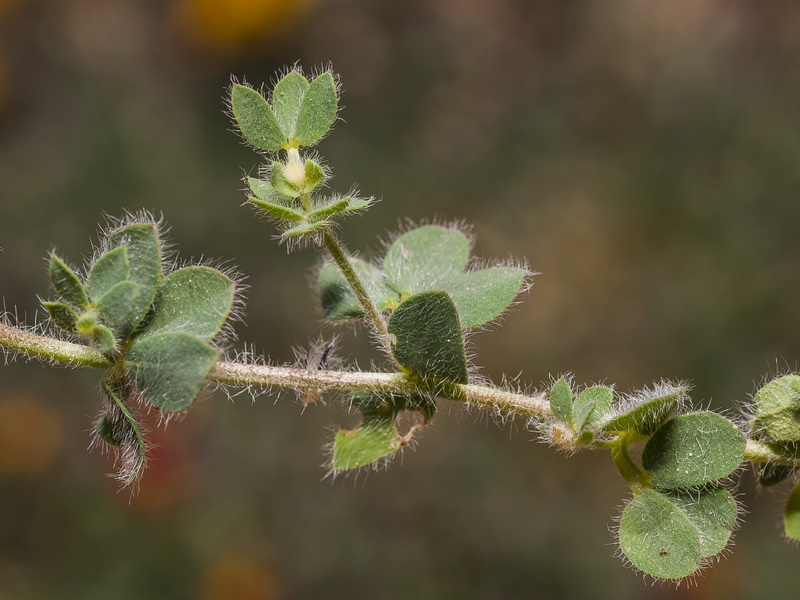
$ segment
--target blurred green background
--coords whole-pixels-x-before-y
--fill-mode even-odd
[[[568,370],[582,383],[605,381],[625,392],[663,377],[693,381],[697,404],[735,411],[764,376],[797,367],[800,326],[800,4],[788,1],[411,0],[390,3],[359,0],[0,0],[0,280],[6,307],[31,323],[47,287],[45,256],[54,247],[75,264],[89,253],[102,217],[145,208],[165,217],[182,257],[210,257],[238,265],[250,284],[246,326],[238,325],[239,337],[280,363],[293,361],[292,348],[326,331],[306,282],[319,258],[309,249],[290,254],[271,239],[275,231],[243,208],[242,175],[257,170],[258,158],[231,133],[222,98],[231,76],[269,82],[283,65],[333,65],[343,81],[343,120],[319,148],[334,172],[333,188],[344,192],[354,184],[383,201],[342,228],[347,247],[370,254],[406,219],[462,219],[474,226],[479,257],[525,257],[538,275],[531,293],[498,327],[472,338],[476,364],[495,382],[506,376],[536,385]],[[98,401],[96,372],[49,368],[19,360],[0,372],[0,600],[56,599],[485,598],[793,598],[800,584],[799,553],[780,538],[781,495],[757,491],[747,470],[739,489],[749,511],[732,554],[689,587],[653,586],[615,559],[611,526],[627,490],[606,455],[556,456],[518,422],[499,426],[484,415],[444,403],[432,427],[387,471],[329,482],[321,449],[337,426],[354,422],[338,402],[302,409],[292,396],[228,399],[218,391],[154,438],[160,446],[136,497],[105,476],[113,461],[86,448]],[[363,330],[344,330],[341,353],[367,367],[371,356]]]

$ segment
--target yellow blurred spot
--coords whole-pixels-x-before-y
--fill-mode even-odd
[[[0,397],[0,475],[6,476],[32,479],[41,476],[53,463],[61,447],[62,439],[62,426],[54,411],[45,403],[35,397],[22,395]]]
[[[210,565],[203,577],[201,592],[201,600],[227,600],[231,599],[242,600],[271,600],[279,597],[276,578],[273,572],[265,562],[249,556],[225,556]]]
[[[21,0],[0,0],[0,18],[4,17],[7,14],[12,10],[19,4],[21,3]]]
[[[179,0],[177,11],[178,21],[198,40],[207,44],[216,46],[229,47],[260,39],[267,38],[269,34],[279,34],[291,29],[299,20],[307,15],[314,4],[314,0],[227,0],[223,2],[219,0]]]

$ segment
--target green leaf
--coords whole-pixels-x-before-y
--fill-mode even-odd
[[[307,218],[312,221],[318,219],[326,218],[343,211],[347,209],[348,201],[346,198],[341,198],[319,207],[307,214]]]
[[[190,266],[173,272],[162,281],[155,304],[155,313],[139,336],[148,336],[167,331],[181,331],[209,341],[220,331],[232,310],[235,294],[235,283],[218,270],[203,266]]]
[[[100,438],[105,442],[113,446],[118,447],[122,445],[123,441],[122,433],[119,431],[121,422],[112,420],[109,416],[104,414],[98,420],[95,424],[95,431]]]
[[[759,475],[759,482],[763,487],[767,487],[775,485],[783,481],[795,472],[795,468],[788,466],[771,463],[767,463],[762,466]]]
[[[249,198],[252,203],[266,212],[272,217],[278,219],[299,222],[305,218],[304,214],[287,205],[287,200],[294,204],[295,201],[280,193],[272,186],[270,182],[250,177],[248,177],[247,181],[250,188],[257,198]]]
[[[113,332],[107,326],[100,324],[96,324],[91,331],[92,337],[99,351],[106,355],[115,353],[117,346],[117,342]]]
[[[287,201],[287,197],[277,192],[273,187],[270,182],[265,180],[249,177],[247,179],[248,186],[252,192],[258,199],[274,204],[282,205]]]
[[[309,146],[318,142],[330,129],[336,117],[338,105],[338,98],[335,81],[331,73],[327,72],[320,75],[313,80],[304,95],[297,118],[294,134],[290,137],[302,146]]]
[[[292,137],[294,133],[303,98],[309,87],[309,83],[297,70],[292,70],[277,83],[272,93],[272,103],[276,118],[286,138]]]
[[[281,236],[283,240],[294,237],[298,237],[309,234],[313,232],[321,229],[330,225],[332,223],[327,220],[322,220],[318,221],[312,222],[305,221],[295,226],[285,230],[282,232]]]
[[[347,196],[344,198],[348,200],[348,204],[346,209],[348,212],[362,210],[367,208],[373,204],[373,200],[370,198],[362,198]]]
[[[69,306],[59,302],[42,302],[42,304],[48,311],[53,322],[60,328],[72,333],[75,333],[78,314]]]
[[[570,425],[573,423],[573,398],[571,386],[563,377],[553,384],[550,391],[549,398],[551,410],[555,418],[564,423]]]
[[[732,495],[724,487],[717,485],[710,485],[699,489],[689,490],[665,490],[661,492],[685,513],[697,530],[699,535],[699,550],[701,559],[714,556],[722,551],[727,546],[736,523],[737,511],[737,505]]]
[[[120,399],[108,382],[103,382],[103,388],[106,393],[107,400],[102,413],[95,425],[95,430],[100,438],[107,443],[122,448],[122,466],[117,476],[126,486],[134,483],[143,473],[146,463],[146,444],[140,426],[126,405]]]
[[[398,434],[395,424],[396,417],[404,411],[416,411],[423,415],[423,424],[429,422],[437,408],[433,401],[421,396],[404,397],[399,395],[358,392],[352,396],[352,403],[362,414],[362,423],[353,430],[340,429],[335,436],[333,448],[332,467],[335,471],[340,471],[363,467],[391,455],[408,442],[411,432],[404,438]]]
[[[461,274],[447,281],[442,285],[442,289],[450,295],[457,309],[462,328],[466,329],[487,323],[498,317],[513,301],[519,292],[524,282],[526,271],[515,267],[506,266],[492,268]]]
[[[726,477],[738,468],[743,458],[745,446],[745,437],[731,421],[712,412],[698,412],[679,416],[669,420],[658,429],[646,444],[642,456],[642,465],[650,473],[653,486],[662,488],[680,488],[698,486]]]
[[[306,159],[304,167],[305,182],[304,189],[306,193],[310,192],[320,185],[325,180],[325,173],[321,166],[316,162],[310,159]]]
[[[273,111],[264,97],[252,88],[238,84],[234,84],[231,91],[231,106],[234,117],[243,137],[254,146],[265,150],[276,151],[280,149],[286,144],[287,140]]]
[[[279,204],[275,204],[251,197],[249,201],[272,217],[283,221],[300,222],[305,219],[305,215],[295,210]]]
[[[184,331],[167,331],[142,338],[135,342],[126,355],[124,364],[128,374],[145,399],[161,410],[169,412],[181,412],[187,410],[200,394],[217,359],[219,353],[206,342]]]
[[[644,488],[626,505],[619,523],[618,536],[621,551],[634,567],[657,578],[666,579],[680,579],[692,574],[700,567],[701,552],[698,531],[686,513],[670,499],[655,490]]]
[[[300,196],[300,191],[293,186],[286,178],[284,172],[284,163],[277,161],[273,161],[270,173],[270,182],[273,188],[280,194],[287,197],[296,198]]]
[[[390,247],[384,259],[383,268],[389,285],[399,293],[407,295],[440,288],[445,281],[449,281],[453,276],[462,272],[468,263],[469,255],[469,242],[464,234],[458,231],[433,225],[418,228],[401,235]]]
[[[687,393],[683,386],[660,386],[654,390],[643,390],[638,397],[631,399],[629,404],[604,420],[600,425],[601,430],[611,432],[636,431],[648,436],[652,435],[672,414],[677,409],[680,399]]]
[[[413,375],[429,383],[447,382],[464,384],[468,382],[467,364],[458,317],[454,304],[445,292],[430,291],[415,295],[402,302],[391,315],[388,325],[389,332],[395,336],[396,342],[393,348],[394,355],[398,362]]]
[[[89,303],[85,289],[76,273],[69,267],[55,254],[51,254],[49,265],[49,272],[50,278],[55,290],[64,301],[73,306],[80,307],[86,307]]]
[[[120,326],[127,322],[130,318],[141,290],[141,286],[133,281],[120,281],[105,293],[97,300],[96,305],[101,318],[104,322],[114,327]]]
[[[92,267],[86,281],[86,291],[92,300],[96,301],[113,287],[128,278],[130,270],[127,249],[124,245],[104,252],[97,260]]]
[[[787,538],[795,540],[800,540],[800,481],[794,487],[788,498],[784,514],[784,531]]]
[[[161,254],[159,237],[156,227],[151,223],[135,223],[117,229],[111,232],[108,239],[110,247],[127,247],[129,267],[128,279],[141,285],[140,292],[135,302],[131,318],[119,331],[123,339],[127,338],[135,329],[148,313],[153,303],[161,277]]]
[[[610,407],[613,400],[613,390],[606,386],[594,386],[588,388],[581,393],[575,402],[573,411],[574,417],[574,428],[577,432],[601,419]]]
[[[98,323],[98,315],[96,311],[92,309],[83,312],[79,314],[75,324],[75,327],[78,333],[84,336],[92,337],[94,329]]]
[[[363,317],[363,310],[356,296],[338,267],[334,262],[328,262],[321,268],[318,277],[318,282],[322,309],[325,319],[334,322],[346,321]],[[366,289],[368,294],[378,310],[383,311],[392,306],[396,306],[399,300],[397,294],[386,285],[382,271],[365,261],[357,258],[350,258],[351,265]]]
[[[334,440],[332,462],[332,468],[337,471],[342,471],[362,467],[389,456],[401,448],[402,444],[395,427],[393,418],[365,417],[361,425],[353,430],[340,429],[337,433]]]
[[[800,442],[800,375],[790,374],[774,379],[758,390],[754,397],[755,413],[755,427],[761,429],[773,440],[777,442]]]

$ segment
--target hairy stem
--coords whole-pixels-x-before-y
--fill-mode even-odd
[[[371,299],[363,283],[357,275],[337,238],[330,229],[326,228],[323,231],[323,240],[326,247],[348,282],[355,294],[375,332],[378,336],[386,353],[391,357],[390,337],[385,320]]]
[[[242,387],[255,386],[289,389],[313,389],[337,391],[371,391],[391,393],[422,394],[429,392],[402,373],[360,372],[311,370],[274,366],[218,361],[211,373],[211,379],[220,383]],[[0,323],[0,347],[32,357],[68,365],[107,368],[113,367],[112,363],[94,348],[36,334]],[[487,386],[463,384],[450,384],[442,397],[500,413],[540,419],[545,418],[550,414],[549,404],[542,392],[530,395],[511,392]]]
[[[31,357],[73,365],[100,368],[108,368],[113,364],[99,352],[90,347],[35,334],[0,322],[0,345],[7,350],[19,352]]]
[[[430,392],[401,372],[357,372],[301,369],[285,367],[218,361],[211,372],[211,379],[219,383],[243,387],[256,386],[286,389],[314,389],[336,391],[370,391],[390,393],[423,394]],[[114,366],[103,354],[91,347],[40,335],[0,322],[0,347],[9,354],[21,354],[27,357],[68,365],[107,369]],[[440,397],[502,414],[508,414],[544,420],[552,415],[546,395],[540,392],[529,395],[504,390],[489,386],[466,384],[448,384],[441,389]],[[748,438],[744,460],[755,463],[768,463],[800,467],[800,450],[790,452],[778,445]],[[621,444],[611,444],[613,456],[618,468],[629,481],[639,478],[640,472]]]
[[[794,449],[790,450],[778,444],[756,440],[747,439],[744,456],[744,460],[756,463],[766,463],[794,467],[800,467],[800,449]]]

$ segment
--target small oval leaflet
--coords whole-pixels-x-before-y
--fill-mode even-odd
[[[684,488],[702,485],[726,477],[738,468],[743,458],[746,438],[730,420],[710,412],[695,412],[676,417],[663,424],[646,443],[642,456],[642,465],[650,473],[652,485],[661,488]]]
[[[691,574],[700,567],[699,539],[697,530],[688,517],[678,506],[660,493],[652,489],[644,488],[625,507],[619,524],[618,539],[621,550],[636,568],[655,577],[666,579],[680,579]]]
[[[415,295],[401,303],[393,313],[388,324],[388,331],[396,337],[396,343],[393,352],[399,364],[423,381],[434,386],[444,382],[464,384],[468,382],[468,373],[462,335],[455,307],[447,294],[443,292],[432,291]]]

